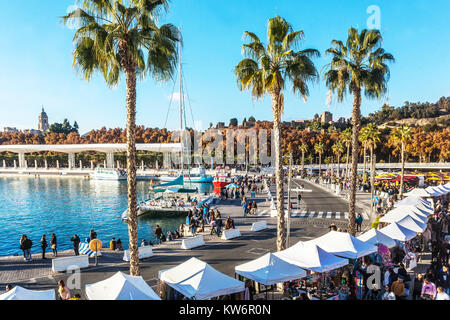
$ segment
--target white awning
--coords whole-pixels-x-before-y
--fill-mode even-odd
[[[404,242],[404,241],[408,241],[414,238],[417,234],[417,233],[396,223],[397,222],[394,222],[383,228],[379,230],[381,232],[393,239],[398,240]]]
[[[25,289],[24,287],[17,286],[5,293],[0,295],[0,300],[55,300],[55,289],[41,291]]]
[[[272,253],[268,253],[259,258],[235,267],[235,273],[265,285],[270,285],[303,278],[307,275],[305,270],[278,257]]]
[[[376,229],[372,228],[357,237],[360,240],[364,242],[370,243],[374,245],[378,244],[382,244],[389,248],[396,246],[396,241],[385,234]]]
[[[406,217],[406,216],[410,216],[414,219],[423,223],[427,223],[429,213],[421,210],[416,207],[412,206],[406,206],[402,207],[399,207],[392,210],[387,213],[386,215],[379,219],[379,222],[383,222],[388,223],[396,222]]]
[[[431,195],[423,188],[416,188],[411,191],[404,194],[404,196],[409,197],[407,196],[424,197],[430,197]]]

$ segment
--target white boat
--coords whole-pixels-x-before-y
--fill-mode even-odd
[[[202,167],[199,168],[195,168],[191,169],[189,174],[184,174],[184,178],[186,182],[191,183],[210,183],[215,179],[211,176],[206,175],[206,169]],[[171,182],[177,179],[180,175],[176,172],[169,172],[169,175],[165,176],[162,176],[159,178],[161,182]]]
[[[91,178],[95,180],[104,180],[117,181],[126,180],[127,178],[126,170],[116,169],[97,168],[93,174],[91,174]]]

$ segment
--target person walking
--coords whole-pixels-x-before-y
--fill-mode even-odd
[[[59,280],[58,283],[58,291],[60,299],[61,300],[69,300],[71,297],[70,291],[66,286],[63,280]]]
[[[216,218],[216,233],[219,238],[221,234],[221,232],[222,227],[223,223],[222,220],[221,215],[219,212]]]
[[[358,214],[355,220],[356,220],[357,232],[361,232],[361,228],[363,220],[362,216],[360,215],[362,214]]]
[[[421,273],[418,273],[415,278],[414,281],[414,283],[412,297],[413,300],[419,300],[420,298],[421,292],[423,285],[423,277]]]
[[[73,241],[73,247],[75,255],[78,256],[79,254],[79,245],[81,241],[77,234],[75,234],[70,240],[72,243]]]
[[[246,217],[248,205],[247,202],[244,202],[243,205],[243,212],[244,218]]]
[[[32,261],[31,252],[32,242],[26,235],[22,235],[20,241],[19,240],[20,246],[20,248],[23,252],[24,257],[24,261],[27,262]]]
[[[397,280],[392,283],[391,287],[392,291],[395,295],[396,296],[396,300],[403,300],[405,292],[405,287],[403,281],[403,279],[400,275]]]
[[[156,237],[159,241],[160,245],[162,241],[161,242],[161,237],[163,234],[163,232],[159,225],[156,225],[156,227],[154,233]]]
[[[428,277],[424,279],[424,283],[421,292],[421,298],[425,300],[434,300],[436,296],[436,287],[434,283],[430,281],[430,280]]]
[[[48,246],[46,238],[46,234],[42,235],[41,241],[39,242],[41,242],[42,254],[42,259],[46,259],[45,255],[47,246]]]
[[[447,265],[445,265],[437,272],[436,279],[437,279],[436,284],[442,288],[446,294],[450,294],[450,272]]]
[[[57,242],[56,235],[53,233],[52,233],[50,241],[51,246],[53,253],[53,257],[57,257]]]

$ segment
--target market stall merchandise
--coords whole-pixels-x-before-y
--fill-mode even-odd
[[[411,216],[405,216],[404,218],[396,222],[399,224],[399,225],[416,232],[421,233],[427,228],[427,227],[426,223],[424,223],[415,219]]]
[[[392,223],[385,227],[379,230],[381,232],[393,239],[396,240],[402,241],[402,242],[411,240],[412,239],[417,235],[417,233],[409,229],[399,225],[398,223],[394,222],[392,222]]]
[[[326,251],[330,253],[338,256],[347,258],[352,259],[356,259],[370,254],[377,251],[377,247],[372,244],[363,242],[350,234],[343,232],[331,231],[326,234],[318,238],[304,242],[310,244],[315,244],[319,246]]]
[[[321,273],[326,272],[340,268],[348,264],[348,260],[343,258],[338,257],[326,251],[314,243],[300,242],[293,246],[274,254],[284,260],[292,264],[294,264],[304,269]]]
[[[196,258],[192,258],[179,265],[169,269],[159,271],[159,279],[169,286],[189,299],[200,300],[205,300],[220,296],[241,292],[245,291],[245,284],[218,271],[208,264]]]
[[[306,272],[305,270],[278,257],[272,253],[267,253],[261,257],[235,267],[235,273],[249,279],[265,285],[270,285],[284,282],[292,280],[300,279],[306,276]]]
[[[361,240],[362,241],[376,245],[382,244],[389,248],[396,246],[396,241],[385,234],[374,228],[373,228],[358,236],[357,239]]]
[[[19,286],[17,286],[5,293],[0,295],[0,300],[55,300],[55,289],[40,291],[30,290]]]
[[[162,300],[145,281],[141,276],[133,276],[125,274],[119,271],[110,278],[91,284],[86,285],[85,289],[88,300]]]

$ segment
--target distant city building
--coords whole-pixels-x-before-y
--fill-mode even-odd
[[[340,117],[337,122],[340,124],[345,124],[346,121],[345,117]]]
[[[31,129],[26,129],[21,132],[26,133],[27,133],[35,135],[36,134],[42,134],[42,131],[41,130]]]
[[[41,132],[46,132],[49,128],[48,117],[44,110],[43,106],[42,108],[42,111],[39,116],[38,126],[38,130],[43,131]]]
[[[216,129],[221,129],[225,128],[225,123],[223,122],[218,122],[216,126]]]
[[[321,122],[324,123],[328,123],[333,121],[332,113],[331,113],[327,111],[326,111],[321,114]]]
[[[4,127],[4,131],[5,133],[16,132],[20,132],[17,128],[13,127]]]

